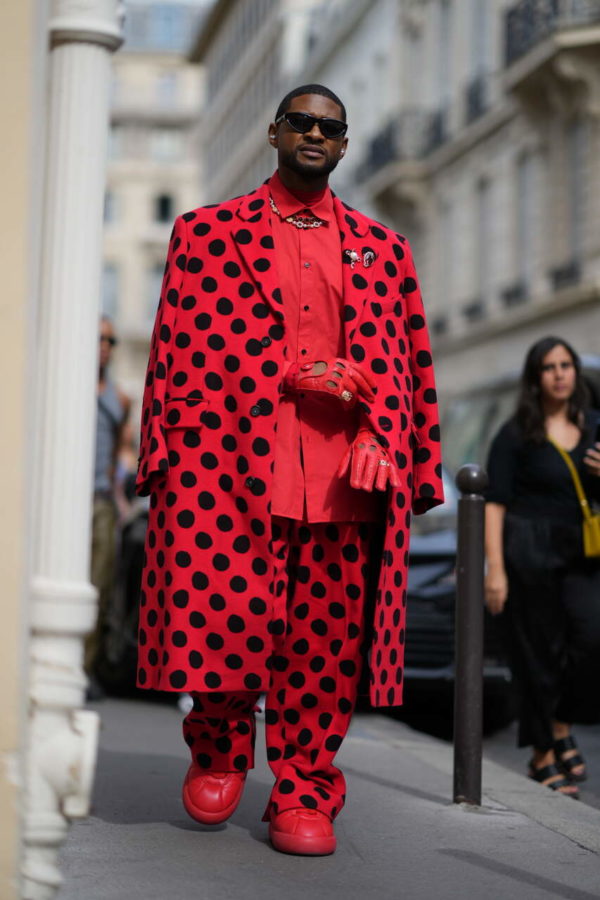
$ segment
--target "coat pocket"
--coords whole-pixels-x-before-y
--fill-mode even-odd
[[[164,423],[166,429],[180,428],[199,429],[202,427],[202,416],[206,411],[208,407],[208,403],[205,399],[192,394],[191,396],[177,397],[171,398],[165,402],[165,418]]]

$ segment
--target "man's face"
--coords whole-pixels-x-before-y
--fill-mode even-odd
[[[99,363],[101,368],[105,368],[109,364],[113,347],[116,342],[113,328],[111,322],[104,320],[102,320],[100,324],[100,348]]]
[[[308,181],[325,178],[334,170],[347,147],[347,138],[328,139],[324,137],[316,123],[306,133],[298,133],[283,119],[278,125],[271,124],[269,128],[269,141],[278,151],[278,160],[279,168],[286,168]],[[319,118],[326,117],[341,120],[341,110],[337,103],[321,95],[309,94],[293,98],[286,112],[302,112]]]

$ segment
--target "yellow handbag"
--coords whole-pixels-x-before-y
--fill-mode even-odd
[[[552,439],[548,438],[549,442],[553,445],[560,454],[569,469],[581,507],[583,516],[583,538],[584,556],[589,557],[600,557],[600,515],[591,510],[576,468],[567,452]]]

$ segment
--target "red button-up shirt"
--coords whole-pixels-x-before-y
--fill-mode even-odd
[[[343,294],[341,241],[334,212],[331,190],[290,193],[275,172],[270,181],[271,194],[280,214],[271,213],[276,258],[286,326],[286,357],[289,362],[326,360],[346,356],[341,316]],[[311,522],[350,521],[374,521],[380,518],[380,497],[350,487],[348,473],[341,479],[337,474],[338,466],[357,432],[359,421],[358,412],[345,412],[337,399],[308,392],[297,395],[282,394],[279,404],[271,508],[271,514]],[[285,217],[307,210],[326,222],[318,228],[301,228],[284,221]]]

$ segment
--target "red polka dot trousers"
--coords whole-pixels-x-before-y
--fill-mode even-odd
[[[341,810],[345,796],[345,778],[332,761],[347,732],[355,704],[361,668],[370,529],[367,523],[328,523],[306,524],[283,518],[273,518],[273,554],[277,562],[274,593],[281,608],[275,611],[288,623],[282,633],[273,636],[272,674],[265,707],[267,758],[276,781],[263,819],[268,820],[272,809],[277,812],[296,807],[317,808],[333,819]],[[216,771],[239,771],[254,767],[255,711],[258,691],[206,692],[194,694],[194,707],[183,722],[184,737],[196,762],[202,767]]]

